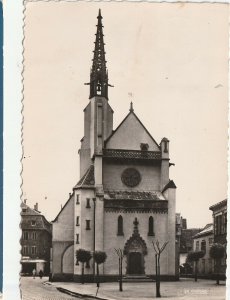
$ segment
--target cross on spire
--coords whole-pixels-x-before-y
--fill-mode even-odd
[[[102,22],[101,10],[99,8],[99,12],[97,17],[98,21],[97,26],[95,45],[92,67],[90,71],[90,83],[87,84],[90,85],[90,94],[89,98],[91,98],[95,96],[102,96],[108,99],[108,86],[112,86],[108,84],[108,71],[106,67],[106,65],[104,43],[103,27]]]

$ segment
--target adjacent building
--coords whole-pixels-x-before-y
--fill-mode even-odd
[[[161,256],[161,276],[174,279],[178,276],[178,266],[176,266],[176,224],[175,219],[176,185],[169,177],[170,158],[169,153],[169,140],[165,137],[158,144],[136,114],[132,102],[130,105],[129,112],[117,128],[113,130],[113,116],[114,112],[109,103],[108,90],[108,72],[106,65],[104,46],[104,40],[101,11],[99,11],[93,62],[90,74],[90,82],[88,83],[90,91],[89,100],[84,110],[84,134],[79,152],[80,160],[80,179],[73,189],[68,200],[53,222],[52,260],[52,280],[64,280],[70,277],[78,282],[81,272],[81,267],[76,261],[76,250],[82,248],[93,252],[99,250],[107,252],[107,259],[104,265],[100,265],[100,272],[104,280],[115,280],[118,276],[118,258],[114,248],[120,248],[125,256],[123,263],[123,274],[131,276],[153,276],[155,272],[155,254],[152,242],[159,241],[160,245],[168,241],[168,245]],[[95,271],[92,259],[85,270],[86,275],[90,281]]]
[[[204,274],[202,275],[212,274],[214,271],[214,260],[210,257],[209,252],[212,245],[214,241],[213,226],[214,225],[210,223],[205,226],[202,230],[193,237],[193,251],[202,251],[204,252],[204,256],[200,259],[199,260],[197,266],[198,274]]]
[[[52,225],[46,219],[38,210],[38,206],[37,202],[33,209],[28,206],[25,201],[21,203],[21,224],[22,234],[20,242],[21,244],[21,275],[31,275],[34,268],[38,273],[41,269],[45,275],[48,275],[50,271],[50,251],[52,244]]]
[[[226,248],[227,244],[227,199],[224,200],[215,204],[208,208],[212,211],[214,228],[214,242],[223,244]],[[226,272],[226,257],[224,257],[221,262],[221,267],[220,269],[221,273],[225,274]]]

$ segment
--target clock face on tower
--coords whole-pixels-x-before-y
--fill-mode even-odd
[[[137,186],[140,182],[141,180],[141,176],[139,172],[139,171],[134,168],[128,168],[124,170],[121,176],[121,179],[124,184],[129,187],[133,187]]]

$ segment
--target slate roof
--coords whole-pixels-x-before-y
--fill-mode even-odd
[[[22,230],[30,230],[28,229],[37,230],[45,230],[49,232],[51,235],[52,225],[52,224],[46,220],[46,218],[38,211],[29,207],[28,205],[23,202],[21,204],[21,221],[20,225]],[[35,225],[32,225],[31,220],[35,221]]]
[[[130,110],[130,111],[122,121],[117,127],[115,130],[113,130],[111,135],[106,139],[105,144],[106,146],[106,144],[116,133],[121,126],[126,120],[129,116],[131,114],[133,114],[137,120],[141,125],[146,132],[150,137],[155,144],[156,144],[160,151],[160,147],[159,145],[152,136],[140,120],[134,112],[134,110]]]
[[[28,205],[23,202],[21,204],[21,216],[26,216],[24,215],[33,216],[41,216],[41,213],[38,211],[29,207]]]
[[[177,188],[173,180],[170,180],[165,186],[162,191],[162,193],[168,189],[169,188]]]
[[[222,207],[226,205],[227,205],[227,199],[224,200],[219,202],[209,207],[210,208],[208,209],[213,211]]]
[[[212,234],[213,234],[213,225],[214,224],[210,223],[206,225],[200,232],[193,236],[193,239],[200,238],[198,237],[206,236]]]
[[[165,200],[164,195],[163,197],[162,193],[155,191],[148,192],[142,191],[129,191],[111,190],[109,190],[104,191],[104,198],[107,199],[127,200]]]
[[[94,165],[90,165],[90,166],[86,172],[75,186],[74,188],[80,188],[89,187],[93,187],[95,183],[94,172]]]
[[[134,159],[151,160],[149,159],[160,160],[161,158],[161,152],[159,151],[150,151],[132,150],[114,149],[104,149],[103,152],[103,157],[121,158],[129,159],[129,158]]]

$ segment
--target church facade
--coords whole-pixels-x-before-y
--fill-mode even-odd
[[[100,250],[106,252],[107,258],[104,264],[100,266],[100,273],[105,280],[115,280],[118,276],[118,259],[115,249],[120,249],[124,252],[123,269],[123,275],[154,276],[155,272],[155,254],[153,246],[153,242],[159,241],[160,245],[169,242],[161,256],[161,275],[174,280],[177,276],[176,256],[175,219],[176,187],[173,181],[169,179],[169,140],[165,138],[158,144],[147,130],[134,111],[132,103],[127,115],[117,128],[113,131],[113,111],[108,100],[108,72],[106,66],[103,35],[103,29],[101,12],[99,11],[93,62],[89,82],[90,93],[88,105],[84,108],[84,136],[81,141],[81,147],[79,151],[80,163],[80,179],[69,196],[68,200],[53,222],[52,261],[52,280],[79,280],[81,272],[81,267],[76,260],[76,251],[81,248],[92,252]],[[95,271],[92,258],[85,271],[86,277],[91,280]]]

